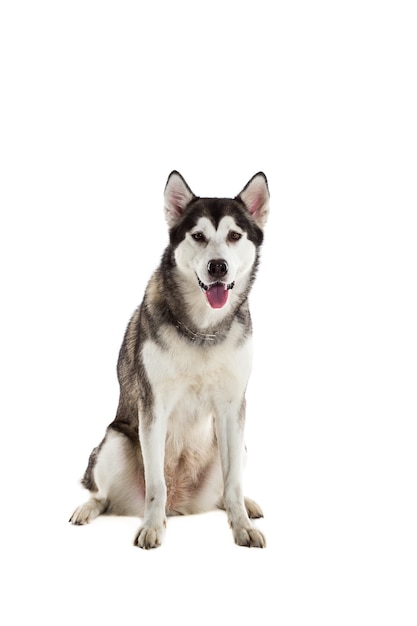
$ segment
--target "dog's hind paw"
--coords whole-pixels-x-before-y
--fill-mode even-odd
[[[104,501],[92,498],[86,502],[78,507],[74,512],[69,520],[69,522],[75,525],[83,525],[87,524],[91,522],[99,515],[104,511],[106,507],[106,503]]]
[[[264,535],[257,529],[253,527],[246,528],[242,527],[233,528],[233,534],[235,542],[238,546],[265,548],[266,546],[266,541]]]
[[[160,546],[162,542],[164,531],[164,527],[157,527],[157,528],[145,526],[139,530],[134,542],[134,545],[146,550],[155,548]]]
[[[250,519],[258,519],[264,517],[261,507],[253,500],[251,498],[245,497],[244,499],[244,503],[247,514]],[[222,510],[225,510],[224,498],[222,496],[217,503],[217,507]]]
[[[245,507],[247,511],[249,518],[254,519],[263,518],[264,516],[261,507],[253,500],[245,496],[244,501]]]

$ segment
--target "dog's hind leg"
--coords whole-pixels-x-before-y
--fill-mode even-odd
[[[90,499],[75,510],[69,521],[76,525],[86,524],[94,520],[97,516],[106,512],[117,515],[123,515],[142,516],[144,505],[144,485],[143,474],[140,470],[138,452],[134,444],[123,434],[109,428],[105,438],[98,448],[93,451],[90,457],[89,464],[82,482],[85,487],[90,490],[91,495]]]
[[[245,496],[244,501],[245,507],[247,511],[249,519],[256,519],[263,518],[264,516],[261,507],[253,500]]]
[[[258,519],[264,517],[261,507],[253,500],[251,498],[245,497],[244,499],[244,503],[249,519]],[[217,502],[217,507],[222,510],[226,510],[225,508],[224,501],[223,497]]]
[[[98,515],[102,514],[106,510],[107,506],[107,501],[104,499],[102,500],[96,497],[91,496],[89,500],[78,507],[74,512],[69,520],[72,524],[77,525],[82,525],[87,524],[94,520]]]

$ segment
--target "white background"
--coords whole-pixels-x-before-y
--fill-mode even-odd
[[[417,308],[416,302],[417,26],[410,1],[289,2],[244,1],[176,2],[22,2],[5,0],[0,7],[1,397],[2,614],[3,624],[109,624],[140,623],[225,624],[416,625],[417,613],[416,440]],[[265,551],[235,547],[223,512],[170,520],[164,547],[147,553],[130,545],[140,522],[131,518],[101,518],[85,529],[69,526],[67,519],[86,494],[78,485],[92,447],[99,442],[116,409],[118,394],[115,366],[124,329],[167,242],[161,199],[167,176],[172,169],[179,169],[197,195],[235,196],[256,171],[264,170],[270,183],[271,208],[259,275],[251,299],[255,332],[255,361],[248,399],[246,492],[262,504],[266,518],[258,523],[269,541]]]

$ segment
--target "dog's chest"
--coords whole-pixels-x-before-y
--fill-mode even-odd
[[[168,340],[164,347],[151,341],[144,344],[142,353],[143,363],[154,395],[162,401],[164,405],[182,404],[188,414],[212,408],[213,400],[223,396],[233,397],[244,393],[251,368],[252,354],[252,343],[250,337],[238,343],[233,334],[218,346],[197,346],[184,341],[174,333],[170,332],[167,336]]]

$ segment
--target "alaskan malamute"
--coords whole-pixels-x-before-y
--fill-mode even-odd
[[[248,295],[255,277],[269,206],[269,195],[266,177],[262,172],[255,175],[235,199],[203,198],[195,196],[181,175],[173,170],[168,179],[165,190],[165,213],[169,228],[169,242],[158,268],[148,283],[143,302],[133,315],[125,334],[118,361],[120,397],[116,416],[99,446],[92,451],[82,483],[91,493],[90,499],[75,510],[70,520],[75,525],[85,524],[104,513],[142,517],[144,521],[133,543],[145,550],[161,545],[167,516],[197,513],[217,508],[226,510],[235,541],[238,545],[264,548],[265,538],[249,519],[262,517],[262,511],[254,501],[243,497],[241,477],[244,457],[245,392],[251,368],[252,344]]]

